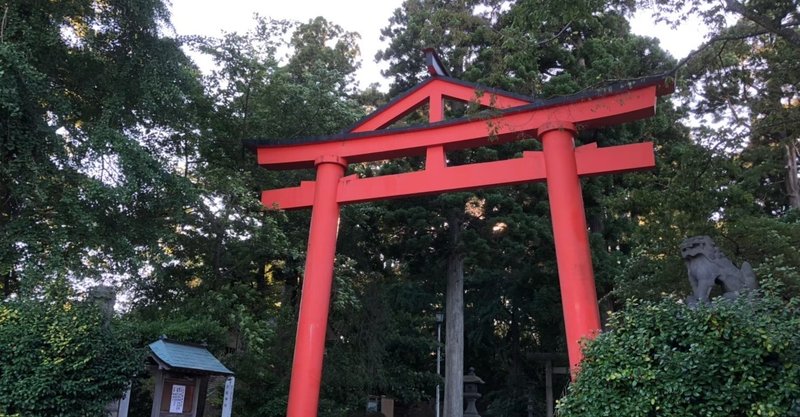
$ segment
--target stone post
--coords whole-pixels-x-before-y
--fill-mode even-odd
[[[110,325],[114,312],[114,307],[116,300],[116,291],[112,286],[100,285],[90,289],[88,292],[88,297],[90,301],[95,303],[99,308],[103,317],[103,325],[106,329]]]

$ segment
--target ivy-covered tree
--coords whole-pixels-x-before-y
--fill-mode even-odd
[[[134,341],[118,321],[106,316],[94,301],[77,299],[65,280],[59,282],[49,285],[46,292],[35,299],[21,299],[7,300],[0,303],[0,362],[0,414],[37,417],[102,415],[106,406],[112,401],[120,399],[132,380],[141,374],[145,352],[132,346]]]

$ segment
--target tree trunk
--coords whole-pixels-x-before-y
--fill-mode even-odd
[[[463,361],[464,341],[464,279],[463,270],[464,258],[462,254],[454,253],[449,256],[448,261],[446,298],[446,334],[445,357],[445,387],[443,413],[443,417],[463,417],[463,383],[464,365]],[[450,227],[458,227],[457,224]]]
[[[522,315],[511,301],[509,328],[507,335],[507,340],[510,348],[509,355],[509,367],[507,379],[507,389],[515,395],[525,396],[527,385],[521,343],[521,329],[520,318]]]
[[[3,300],[8,299],[14,292],[15,284],[15,279],[13,269],[3,276]]]
[[[461,243],[461,213],[454,211],[448,216],[450,252],[447,263],[447,284],[445,305],[446,309],[445,382],[444,403],[442,417],[462,417],[464,409],[463,405],[464,345],[464,256],[460,249]]]
[[[787,171],[786,188],[789,199],[790,207],[796,209],[800,209],[800,179],[798,176],[798,158],[800,157],[800,153],[798,150],[797,141],[792,141],[786,145],[787,157]]]

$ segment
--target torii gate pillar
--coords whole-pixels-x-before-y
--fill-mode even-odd
[[[569,122],[550,122],[538,128],[539,137],[542,142],[547,176],[547,187],[556,252],[568,351],[570,362],[570,368],[574,374],[582,357],[579,342],[582,338],[595,334],[600,328],[600,320],[583,201],[575,156],[574,143],[575,126]]]
[[[324,349],[333,275],[340,209],[337,200],[337,192],[339,181],[343,176],[346,166],[344,159],[334,156],[328,156],[316,159],[316,177],[306,262],[296,337],[287,413],[288,416],[313,416],[317,413],[324,355]]]

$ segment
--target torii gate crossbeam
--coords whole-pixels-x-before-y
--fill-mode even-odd
[[[574,148],[574,136],[578,128],[593,128],[618,124],[651,116],[655,113],[657,97],[671,92],[671,86],[664,77],[654,77],[573,96],[547,101],[538,101],[488,89],[445,77],[434,76],[363,120],[347,133],[328,137],[307,139],[284,144],[274,142],[255,144],[259,164],[272,169],[290,169],[316,167],[316,180],[303,182],[300,186],[262,192],[262,203],[269,208],[294,209],[313,207],[287,413],[287,417],[315,417],[317,412],[340,207],[345,204],[546,180],[550,205],[570,364],[574,373],[581,360],[580,339],[592,337],[601,329],[579,177],[641,170],[655,166],[652,142],[599,148],[594,144]],[[542,143],[542,151],[525,152],[521,158],[451,167],[446,166],[445,151],[504,143],[534,136]],[[367,178],[344,176],[347,164],[426,154],[426,168],[421,171]],[[482,117],[442,121],[444,98],[471,101],[498,108]],[[429,126],[381,130],[424,103],[429,104]]]

